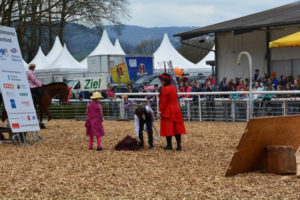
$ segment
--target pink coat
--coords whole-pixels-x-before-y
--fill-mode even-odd
[[[32,70],[30,70],[27,72],[27,76],[30,87],[31,88],[41,87],[42,86],[42,82],[40,82],[37,78],[35,74]]]
[[[86,134],[89,136],[104,136],[105,134],[104,129],[102,123],[103,119],[103,115],[102,106],[99,104],[95,102],[92,102],[88,105],[86,113],[88,118],[85,124],[86,130]]]

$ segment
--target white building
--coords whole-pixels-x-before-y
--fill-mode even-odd
[[[277,72],[277,79],[282,75],[291,75],[296,76],[300,74],[300,47],[288,48],[279,48],[269,49],[269,42],[293,33],[299,31],[300,19],[300,3],[298,0],[297,2],[243,17],[227,21],[175,35],[181,37],[182,40],[186,40],[208,34],[213,33],[215,34],[216,50],[216,76],[219,81],[222,77],[233,78],[238,77],[245,78],[249,76],[249,68],[247,59],[243,58],[240,65],[237,64],[237,58],[240,51],[247,51],[252,55],[253,61],[253,69],[260,69],[260,75],[268,74],[269,75],[273,72]]]

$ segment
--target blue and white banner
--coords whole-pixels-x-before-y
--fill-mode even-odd
[[[15,29],[8,27],[0,26],[0,86],[4,102],[5,108],[7,112],[12,132],[21,132],[38,131],[40,130],[38,121],[31,94],[30,89],[19,46]]]
[[[136,78],[137,76],[142,75],[149,75],[153,74],[153,57],[151,56],[126,56],[125,59],[126,64],[128,71],[130,80],[132,80]]]

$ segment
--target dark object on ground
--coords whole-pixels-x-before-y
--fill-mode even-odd
[[[46,129],[45,125],[43,124],[45,123],[39,123],[40,128],[42,129]]]
[[[4,140],[5,139],[2,133],[0,133],[0,140]]]
[[[119,151],[126,150],[138,150],[140,148],[140,144],[139,143],[136,139],[131,137],[132,136],[127,135],[126,137],[115,146],[115,150]]]

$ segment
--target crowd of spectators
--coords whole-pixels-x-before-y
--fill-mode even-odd
[[[234,91],[248,91],[251,86],[253,91],[271,91],[294,90],[300,90],[300,74],[296,77],[282,75],[278,80],[274,72],[269,76],[267,75],[261,76],[257,68],[252,78],[252,87],[248,78],[238,78],[228,80],[225,76],[217,85],[213,75],[209,75],[205,81],[195,80],[191,81],[187,75],[177,79],[179,92],[185,93],[186,92],[212,92],[219,91],[223,92]],[[137,90],[134,90],[131,84],[128,84],[125,92],[129,94],[117,97],[113,85],[108,85],[107,91],[99,91],[105,99],[113,100],[119,98],[123,99],[125,114],[130,119],[133,114],[135,105],[140,102],[144,102],[144,100],[140,101],[132,100],[137,98],[146,99],[154,109],[157,105],[157,95],[143,95],[146,93],[160,92],[160,86],[158,85],[151,86],[147,81],[144,86],[140,86]],[[299,98],[300,94],[253,94],[254,106],[254,113],[257,113],[258,108],[266,108],[268,112],[272,109],[273,111],[277,109],[278,111],[283,107],[278,103],[274,103],[271,99],[287,98],[292,99]],[[228,94],[224,95],[200,95],[201,98],[205,103],[203,108],[209,119],[214,119],[216,111],[215,98],[228,98],[234,100],[242,100],[247,98],[247,94]],[[181,99],[189,98],[193,109],[195,109],[192,113],[198,113],[199,105],[199,97],[194,95],[186,94],[182,94],[178,96]],[[237,116],[244,119],[246,111],[246,102],[239,101],[235,104]],[[110,100],[107,104],[112,112],[113,116],[115,116],[120,104]],[[229,115],[231,111],[230,102],[223,101],[222,104],[223,110]],[[92,93],[85,91],[80,93],[79,97],[81,101],[84,99],[89,99]],[[139,93],[144,94],[139,96],[130,95],[130,93]],[[289,109],[294,109],[295,106],[289,106]],[[296,106],[298,110],[299,105]]]

